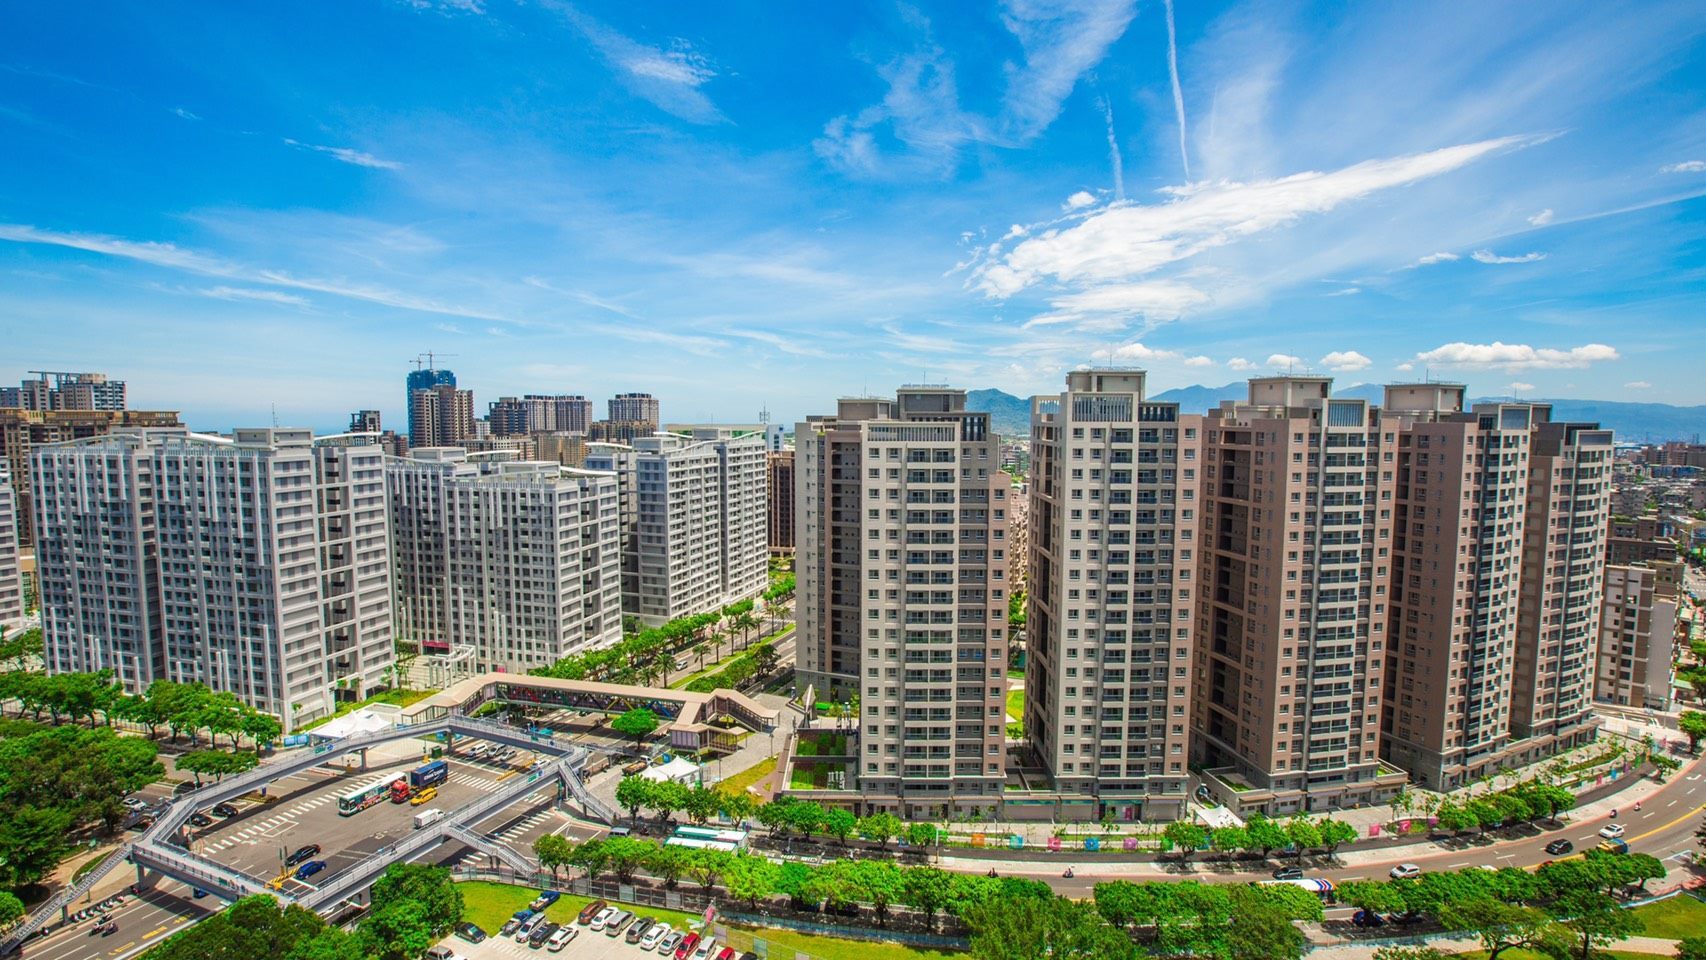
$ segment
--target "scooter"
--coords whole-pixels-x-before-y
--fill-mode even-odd
[[[1063,877],[1069,879],[1074,876],[1074,870],[1069,867],[1063,872]]]

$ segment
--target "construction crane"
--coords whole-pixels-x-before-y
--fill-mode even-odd
[[[460,355],[452,353],[436,353],[430,350],[422,354],[420,354],[412,361],[418,369],[436,369],[435,363],[435,359],[441,357],[455,357]]]

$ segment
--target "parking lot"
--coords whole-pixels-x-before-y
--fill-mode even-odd
[[[561,957],[567,960],[640,960],[660,957],[656,950],[646,951],[640,945],[627,943],[625,935],[611,937],[587,927],[575,925],[579,932],[560,952],[553,954],[544,947],[534,948],[494,934],[481,944],[472,944],[455,937],[442,941],[443,945],[468,960],[516,960],[520,958]],[[574,925],[574,915],[570,912],[567,917],[570,924]],[[641,907],[638,913],[643,917],[647,912]],[[554,911],[551,919],[558,919]]]

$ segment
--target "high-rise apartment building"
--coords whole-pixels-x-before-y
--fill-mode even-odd
[[[590,443],[586,459],[587,469],[614,473],[619,483],[624,550],[623,610],[653,624],[712,610],[761,593],[768,581],[766,458],[763,436],[722,428],[700,428],[690,436],[661,433],[635,439],[631,445]]]
[[[857,805],[864,810],[887,810],[909,819],[992,811],[1000,805],[1006,777],[1005,712],[1007,647],[1006,514],[1010,480],[1001,470],[988,414],[965,410],[965,392],[945,387],[902,387],[895,398],[842,399],[834,416],[814,417],[796,427],[798,681],[835,701],[859,695],[856,779]]]
[[[119,427],[147,428],[175,426],[179,424],[178,413],[166,411],[50,410],[0,409],[0,464],[10,473],[18,503],[19,542],[26,544],[33,543],[33,477],[30,452],[37,446],[102,435]]]
[[[795,546],[795,473],[794,450],[770,451],[767,456],[768,540],[771,552],[784,554],[792,553]]]
[[[232,439],[191,434],[181,429],[129,430],[35,449],[37,556],[47,666],[51,672],[111,669],[128,690],[139,691],[156,679],[204,683],[281,718],[287,732],[387,683],[393,655],[382,454],[377,446],[349,437],[318,445],[306,429],[237,429]]]
[[[1383,724],[1383,756],[1432,789],[1453,789],[1501,766],[1525,764],[1592,735],[1591,717],[1579,705],[1594,657],[1593,613],[1604,565],[1603,529],[1609,484],[1610,434],[1588,425],[1549,424],[1550,406],[1524,403],[1480,404],[1465,412],[1462,385],[1430,383],[1387,387],[1384,413],[1400,419],[1393,539],[1392,604]],[[1584,542],[1571,545],[1578,517],[1595,517],[1600,527]],[[1531,521],[1546,526],[1530,533]]]
[[[1672,700],[1672,658],[1677,637],[1678,597],[1658,594],[1654,568],[1638,565],[1610,565],[1605,568],[1604,595],[1598,622],[1599,637],[1594,696],[1599,701],[1655,710],[1669,710]]]
[[[0,408],[17,408],[41,411],[76,410],[96,410],[117,411],[126,409],[127,390],[125,381],[110,380],[105,374],[44,371],[29,371],[38,377],[24,380],[19,388],[0,388]]]
[[[383,432],[381,411],[377,410],[365,409],[353,412],[350,417],[348,432],[353,433],[372,433],[377,434]]]
[[[1066,391],[1055,398],[1033,400],[1031,476],[1028,507],[1030,571],[1026,623],[1026,737],[1069,805],[1065,816],[1171,819],[1185,816],[1189,800],[1189,700],[1192,684],[1192,616],[1198,590],[1197,512],[1203,508],[1202,416],[1181,414],[1177,404],[1146,401],[1142,370],[1090,369],[1067,374]]]
[[[412,447],[435,447],[455,445],[476,435],[472,391],[458,389],[453,385],[441,384],[430,388],[414,390],[411,395],[409,440]]]
[[[0,464],[0,628],[22,619],[24,615],[24,587],[18,533],[17,501],[7,471]]]
[[[490,405],[488,418],[493,436],[511,436],[541,433],[588,433],[591,421],[591,401],[583,396],[567,395],[556,396],[528,395],[521,398],[505,397]]]
[[[652,394],[635,392],[618,394],[609,401],[607,406],[608,414],[606,419],[613,422],[635,422],[648,423],[652,426],[649,432],[656,432],[660,423],[660,403]]]
[[[1203,419],[1194,721],[1197,753],[1213,793],[1237,807],[1278,814],[1378,802],[1402,786],[1406,776],[1379,761],[1381,701],[1387,647],[1397,424],[1365,400],[1332,397],[1330,377],[1278,376],[1251,379],[1247,402],[1224,402]]]
[[[508,452],[472,455],[456,447],[412,450],[410,457],[387,462],[398,635],[471,671],[521,671],[620,640],[622,627],[617,484],[610,475],[566,469],[555,463],[520,461]]]

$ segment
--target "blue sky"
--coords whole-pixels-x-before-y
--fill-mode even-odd
[[[279,5],[164,3],[17,4],[0,39],[0,379],[32,368],[105,370],[129,380],[135,405],[182,409],[202,429],[279,419],[329,430],[354,408],[378,406],[396,424],[411,358],[435,349],[483,405],[504,393],[654,391],[668,419],[751,420],[763,406],[783,421],[831,409],[834,397],[924,380],[1029,393],[1057,390],[1063,370],[1101,360],[1146,366],[1155,390],[1291,367],[1365,383],[1425,375],[1467,380],[1475,393],[1706,402],[1698,365],[1706,318],[1706,25],[1695,3],[1179,4],[1017,0],[994,4],[574,4],[558,0],[374,0]]]

